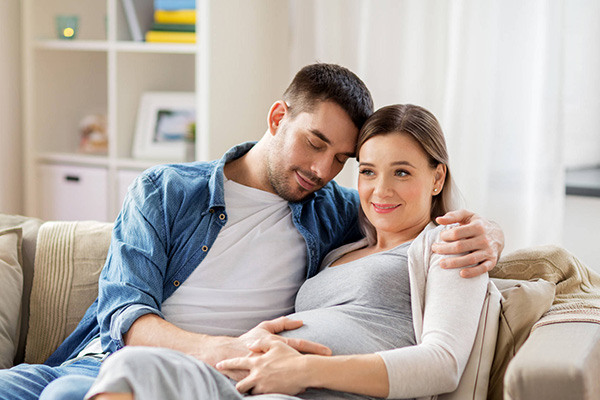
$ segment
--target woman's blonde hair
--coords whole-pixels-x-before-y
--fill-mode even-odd
[[[433,114],[424,108],[416,105],[407,104],[405,105],[393,105],[384,107],[376,111],[365,123],[359,133],[356,154],[359,161],[360,149],[365,142],[375,136],[393,134],[405,134],[414,138],[420,145],[429,158],[429,164],[431,168],[435,168],[440,164],[446,165],[446,175],[444,184],[438,195],[433,196],[430,213],[431,220],[435,222],[435,218],[445,214],[453,209],[453,184],[450,173],[448,152],[443,132],[439,123]],[[370,244],[376,243],[376,233],[375,229],[366,216],[361,208],[359,212],[359,223]]]

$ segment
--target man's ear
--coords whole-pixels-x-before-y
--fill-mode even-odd
[[[269,111],[268,116],[268,128],[271,135],[275,135],[280,124],[282,120],[288,111],[288,107],[284,100],[279,100],[272,105]]]

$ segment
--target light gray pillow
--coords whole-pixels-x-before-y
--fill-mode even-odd
[[[18,344],[18,335],[20,323],[20,314],[21,300],[23,288],[23,277],[21,252],[22,232],[21,227],[0,230],[0,368],[9,368],[13,366],[13,362]]]

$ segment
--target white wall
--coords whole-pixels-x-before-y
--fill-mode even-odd
[[[21,119],[21,66],[20,39],[21,35],[20,12],[20,0],[0,0],[0,7],[0,213],[22,213],[22,142]]]
[[[565,7],[565,46],[564,95],[565,153],[565,166],[570,168],[600,165],[600,95],[600,36],[600,2],[596,0],[570,0],[569,7]]]

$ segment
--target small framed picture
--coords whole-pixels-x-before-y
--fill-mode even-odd
[[[151,159],[175,162],[186,161],[186,148],[193,144],[196,117],[195,94],[186,92],[147,92],[142,95],[139,106],[132,154],[134,158],[143,159]]]

